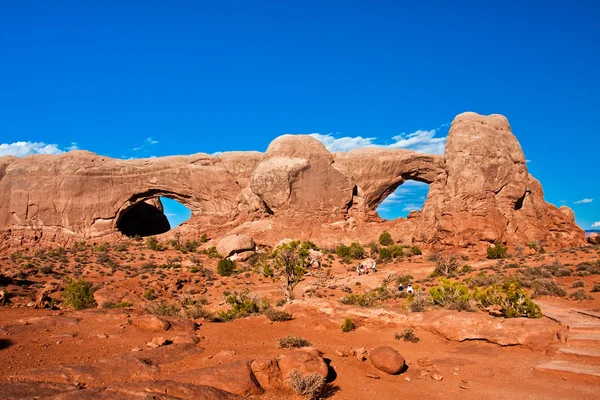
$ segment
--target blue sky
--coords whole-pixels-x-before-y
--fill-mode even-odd
[[[530,172],[543,183],[547,201],[573,208],[581,227],[600,226],[600,201],[598,113],[600,109],[600,8],[595,1],[506,1],[497,3],[476,1],[300,1],[296,2],[254,1],[30,1],[0,2],[0,154],[65,151],[76,147],[115,157],[142,157],[233,150],[265,150],[271,140],[282,133],[315,133],[330,146],[377,144],[431,150],[439,147],[454,116],[464,111],[506,114],[525,152]],[[413,198],[397,197],[386,203],[397,214],[417,202],[427,188],[413,188]]]

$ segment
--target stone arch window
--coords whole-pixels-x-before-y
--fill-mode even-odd
[[[124,235],[131,237],[138,236],[151,236],[165,233],[176,227],[184,220],[189,219],[191,212],[181,200],[180,196],[175,195],[168,193],[155,192],[149,191],[150,192],[135,195],[123,205],[117,214],[115,225],[116,229]]]
[[[382,219],[389,220],[394,220],[400,218],[405,218],[411,213],[417,212],[421,210],[425,201],[427,198],[430,184],[412,180],[407,180],[401,184],[389,195],[380,203],[376,210],[378,214]]]

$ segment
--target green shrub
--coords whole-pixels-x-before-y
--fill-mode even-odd
[[[422,255],[422,251],[419,246],[414,245],[410,247],[411,251],[413,255]]]
[[[404,256],[404,250],[403,246],[399,245],[390,245],[388,247],[391,252],[392,257],[395,258],[399,258]]]
[[[487,249],[487,258],[490,259],[503,259],[508,257],[507,250],[507,248],[500,243],[497,243],[493,246],[489,246]]]
[[[335,252],[338,257],[343,258],[349,258],[350,256],[350,247],[343,244],[339,244],[335,249]]]
[[[301,337],[293,336],[286,336],[277,340],[278,346],[281,348],[298,348],[307,347],[311,346],[311,342]]]
[[[119,303],[109,302],[111,301],[107,301],[102,303],[102,308],[108,308],[112,309],[117,308],[125,308],[133,306],[133,304],[129,302],[123,301]]]
[[[155,237],[148,237],[146,240],[146,244],[147,248],[151,250],[160,251],[164,250],[164,248]]]
[[[219,312],[216,317],[216,321],[222,322],[227,321],[231,321],[235,319],[261,313],[261,306],[257,297],[250,298],[248,289],[246,289],[241,292],[235,291],[231,294],[227,294],[226,301],[232,307],[228,310]]]
[[[143,297],[147,300],[153,300],[156,298],[154,289],[153,288],[149,288],[143,293]]]
[[[495,284],[483,289],[475,290],[474,297],[479,303],[482,308],[486,308],[494,306],[499,306],[504,317],[509,318],[525,317],[530,318],[541,318],[542,314],[539,306],[534,303],[520,287],[518,282],[514,281],[507,281],[502,286]]]
[[[382,247],[379,251],[379,261],[383,262],[387,262],[392,260],[393,256],[392,250],[390,248],[386,247]]]
[[[467,311],[473,311],[474,309],[471,303],[472,296],[468,288],[460,282],[454,281],[450,281],[446,279],[441,279],[441,285],[430,289],[429,293],[433,304],[450,310]]]
[[[219,260],[218,264],[217,269],[218,274],[222,276],[231,276],[235,271],[236,267],[236,263],[228,258],[224,258],[224,259]]]
[[[221,257],[216,248],[216,246],[212,246],[207,249],[202,251],[202,253],[207,255],[211,258],[221,258]]]
[[[600,292],[600,283],[595,283],[592,289],[591,288],[591,292]]]
[[[64,304],[76,309],[82,309],[96,307],[96,302],[93,296],[94,290],[91,283],[82,279],[80,280],[69,280],[62,294]]]
[[[394,242],[392,238],[390,233],[386,231],[384,231],[379,237],[379,244],[383,246],[389,246],[393,244],[394,244]]]
[[[186,240],[180,250],[186,252],[195,253],[200,244],[198,241],[194,240]]]
[[[276,309],[269,308],[264,313],[271,321],[275,322],[279,322],[288,321],[292,319],[292,314],[289,313],[285,311]]]
[[[405,328],[403,332],[400,334],[395,332],[395,336],[394,336],[396,340],[402,340],[408,342],[417,343],[421,340],[420,339],[414,332],[415,331],[411,328]]]
[[[467,264],[466,264],[464,265],[463,265],[460,271],[462,273],[469,273],[473,272],[474,268]]]
[[[392,298],[393,294],[390,292],[385,284],[382,284],[381,286],[375,289],[361,293],[352,293],[347,295],[340,300],[343,304],[350,305],[355,305],[363,307],[370,307],[375,305],[385,300]]]
[[[359,243],[355,242],[352,242],[349,248],[349,254],[351,258],[356,259],[360,259],[364,258],[365,254],[365,250],[364,249]]]
[[[355,325],[351,319],[347,318],[345,318],[345,319],[341,326],[341,330],[344,332],[348,332],[352,331],[356,329]]]

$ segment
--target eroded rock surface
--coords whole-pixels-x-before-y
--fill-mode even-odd
[[[287,237],[323,242],[332,241],[372,240],[385,228],[400,240],[438,247],[451,246],[485,246],[490,243],[500,242],[516,245],[540,240],[547,246],[583,245],[585,234],[575,223],[572,211],[564,207],[558,209],[544,201],[542,186],[528,172],[524,154],[505,117],[498,115],[483,116],[473,113],[464,113],[457,116],[450,127],[444,156],[417,153],[403,149],[370,148],[332,154],[317,140],[307,135],[285,135],[275,139],[264,154],[256,152],[230,152],[216,156],[205,154],[133,160],[117,160],[84,151],[75,151],[58,155],[34,155],[21,158],[0,156],[0,229],[3,233],[2,246],[23,245],[24,240],[77,240],[94,237],[117,238],[121,234],[150,234],[164,232],[166,228],[158,196],[170,197],[186,205],[193,212],[190,220],[174,231],[192,237],[208,232],[216,238],[235,233],[247,233],[256,240],[272,245]],[[406,219],[382,221],[375,210],[382,201],[407,179],[430,184],[428,197],[421,211],[413,213]],[[153,222],[144,224],[142,218]]]

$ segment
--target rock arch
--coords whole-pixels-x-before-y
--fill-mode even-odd
[[[444,155],[421,154],[402,149],[372,148],[359,149],[344,153],[331,153],[317,140],[307,135],[285,135],[275,139],[264,154],[256,152],[231,152],[215,156],[201,153],[192,155],[133,160],[117,160],[82,151],[75,151],[58,155],[35,155],[22,158],[0,156],[0,231],[20,232],[45,229],[73,237],[90,237],[113,234],[131,206],[158,196],[165,196],[178,200],[192,211],[192,217],[186,227],[188,232],[247,233],[273,244],[286,237],[304,238],[335,243],[350,240],[373,240],[384,228],[394,230],[404,241],[416,240],[432,246],[484,246],[495,241],[518,244],[533,240],[564,246],[585,244],[585,234],[575,223],[573,213],[567,208],[558,209],[544,201],[541,185],[528,172],[523,152],[505,117],[498,115],[483,116],[473,113],[463,113],[456,117],[450,128]],[[382,221],[376,214],[376,207],[407,179],[430,184],[427,200],[419,214],[402,221]]]

